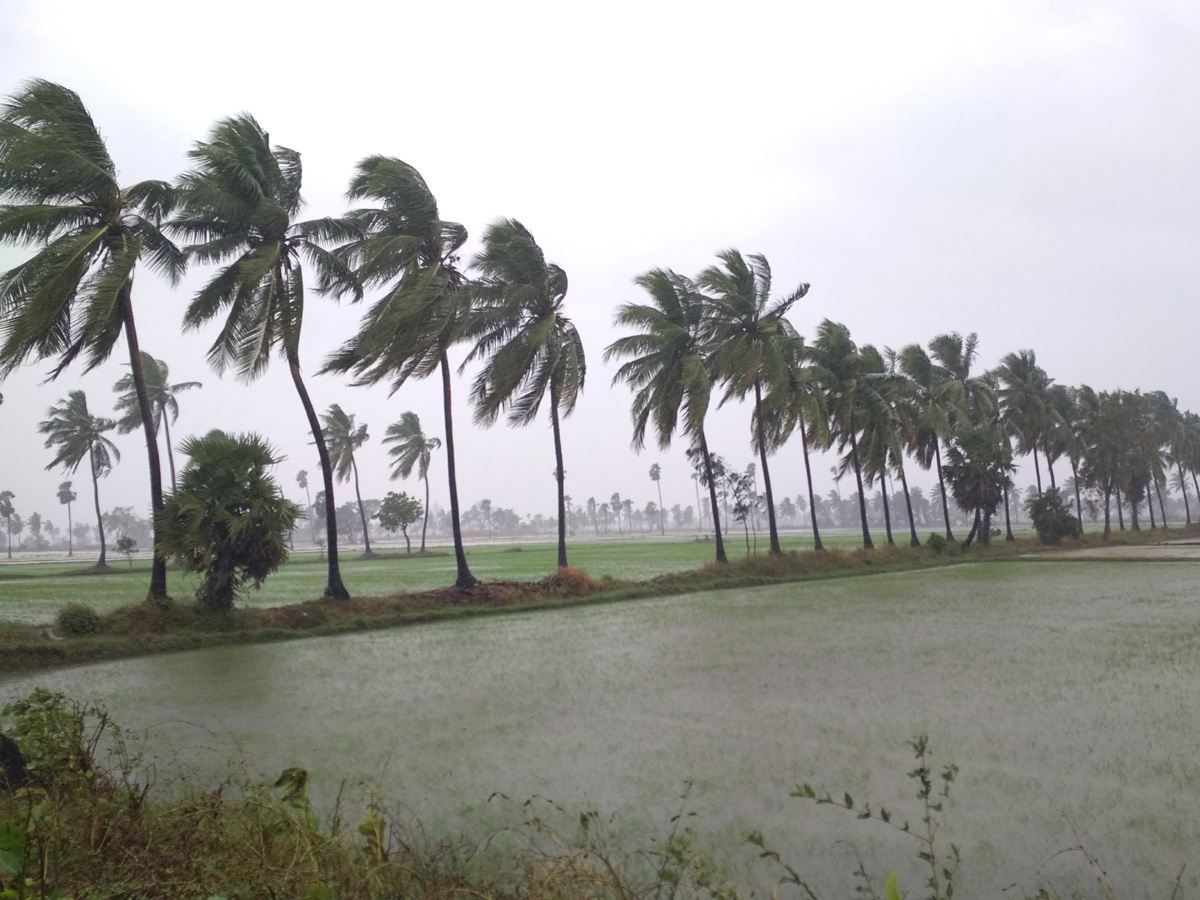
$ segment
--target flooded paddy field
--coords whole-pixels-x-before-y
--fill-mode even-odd
[[[0,681],[0,699],[16,698],[38,684],[105,703],[118,720],[144,732],[161,768],[186,763],[202,785],[220,780],[235,762],[270,777],[289,765],[309,768],[317,797],[327,800],[342,787],[352,799],[374,784],[429,825],[480,829],[521,818],[520,802],[538,794],[577,812],[595,809],[634,828],[668,826],[686,781],[693,784],[682,808],[699,813],[694,825],[742,880],[769,884],[779,872],[750,867],[755,854],[740,842],[744,831],[758,828],[789,863],[831,897],[852,894],[855,846],[878,882],[899,868],[903,886],[919,893],[925,877],[911,862],[918,848],[893,829],[787,795],[801,781],[919,822],[907,740],[920,730],[929,733],[936,767],[953,760],[962,769],[946,814],[945,836],[963,849],[960,896],[1019,896],[1042,883],[1096,894],[1095,881],[1080,854],[1054,854],[1081,844],[1102,862],[1121,897],[1170,896],[1181,864],[1197,859],[1200,836],[1200,562],[1022,561],[685,596],[444,623],[417,628],[137,659]],[[1200,865],[1183,875],[1185,894],[1200,885]]]

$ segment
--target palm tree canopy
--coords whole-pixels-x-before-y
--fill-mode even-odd
[[[116,428],[116,422],[110,419],[92,416],[88,409],[86,396],[82,390],[70,391],[67,398],[48,410],[49,418],[39,424],[39,432],[46,435],[45,447],[56,448],[56,455],[46,467],[47,470],[60,466],[71,472],[75,471],[91,451],[93,462],[93,475],[98,476],[107,474],[120,459],[119,450],[103,433]]]
[[[475,421],[491,424],[506,407],[512,424],[527,425],[535,418],[545,393],[550,390],[564,416],[572,412],[585,383],[586,365],[582,342],[574,325],[562,312],[569,281],[563,268],[546,261],[542,250],[526,227],[514,219],[501,219],[488,226],[483,237],[483,250],[471,261],[481,278],[473,285],[476,307],[467,335],[476,342],[462,365],[484,358],[484,366],[474,381],[472,395],[476,408]]]
[[[338,250],[339,259],[354,271],[362,287],[387,286],[385,293],[369,309],[357,334],[326,361],[322,372],[355,372],[357,384],[372,384],[390,378],[393,393],[410,377],[424,378],[436,370],[446,349],[461,339],[472,305],[465,278],[457,268],[457,253],[468,237],[462,225],[440,219],[436,200],[420,173],[408,163],[390,157],[370,156],[359,163],[347,194],[351,201],[373,201],[378,205],[353,209],[345,219],[358,235]],[[331,290],[341,293],[348,289],[344,283],[330,283]]]
[[[182,382],[174,384],[169,384],[169,367],[165,361],[153,358],[149,353],[141,350],[142,370],[153,414],[153,428],[157,434],[164,414],[169,415],[171,424],[177,421],[179,410],[176,394],[190,389],[202,387],[201,382]],[[127,434],[142,426],[141,412],[131,374],[125,374],[114,385],[114,391],[123,392],[114,406],[118,416],[118,433]]]
[[[631,412],[634,425],[632,444],[637,449],[644,447],[647,427],[653,423],[660,448],[668,448],[679,423],[679,412],[683,411],[683,431],[693,437],[700,431],[710,404],[712,383],[703,355],[702,331],[704,322],[704,303],[698,288],[691,280],[668,269],[653,269],[635,278],[635,282],[649,293],[651,302],[643,304],[623,304],[614,315],[614,324],[634,329],[635,333],[614,341],[605,351],[604,359],[626,359],[614,375],[613,384],[624,380],[635,391]]]
[[[405,411],[399,421],[389,426],[383,440],[383,444],[396,444],[387,451],[393,460],[393,478],[408,478],[415,465],[418,470],[418,477],[423,479],[427,477],[432,451],[441,447],[441,439],[424,434],[418,415],[411,411]]]
[[[354,415],[346,413],[336,402],[322,415],[323,431],[338,482],[344,482],[349,478],[354,462],[354,452],[369,439],[367,424],[356,425]]]
[[[705,337],[710,349],[714,372],[727,385],[721,404],[734,397],[742,397],[758,383],[770,383],[783,379],[786,373],[787,359],[785,344],[797,335],[785,316],[791,306],[806,295],[810,286],[803,282],[791,293],[775,300],[771,300],[772,278],[769,264],[763,255],[751,254],[748,262],[738,250],[728,249],[717,255],[723,266],[712,266],[702,271],[695,281],[706,293]]]
[[[825,449],[830,446],[829,415],[824,386],[831,374],[821,367],[812,348],[806,345],[803,336],[796,335],[781,345],[785,366],[782,378],[769,384],[762,406],[764,433],[769,449],[778,449],[797,428],[805,427],[805,438],[811,447]],[[754,450],[758,452],[756,430]]]
[[[34,79],[0,106],[0,244],[41,246],[31,258],[0,275],[0,379],[27,361],[58,357],[50,377],[56,377],[82,353],[87,372],[107,360],[123,329],[127,297],[136,264],[142,258],[174,282],[183,271],[183,256],[158,228],[161,221],[170,212],[172,192],[164,181],[144,181],[122,189],[103,140],[78,95],[55,83]]]
[[[232,366],[242,380],[250,381],[262,374],[269,362],[272,348],[278,347],[284,355],[297,353],[303,319],[304,287],[301,260],[312,264],[319,276],[319,289],[353,291],[354,279],[338,257],[321,246],[326,242],[349,240],[358,233],[346,220],[326,218],[303,222],[294,221],[303,206],[301,192],[302,171],[299,152],[271,144],[268,133],[248,114],[218,121],[206,142],[198,142],[188,154],[195,167],[179,177],[177,187],[179,214],[169,222],[172,230],[188,240],[188,259],[220,265],[218,271],[194,297],[184,316],[185,329],[197,329],[226,311],[228,316],[210,350],[207,358],[219,373]]]

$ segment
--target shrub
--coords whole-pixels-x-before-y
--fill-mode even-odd
[[[941,553],[946,549],[947,543],[945,536],[940,533],[932,532],[925,541],[925,546],[935,553]]]
[[[58,630],[67,636],[78,637],[91,635],[96,633],[100,622],[100,616],[92,607],[81,603],[70,603],[60,609],[56,618],[56,623]]]
[[[1076,517],[1071,514],[1069,506],[1057,488],[1051,488],[1039,496],[1026,501],[1025,507],[1031,518],[1040,542],[1049,545],[1057,545],[1064,537],[1079,538],[1082,534],[1081,525]]]

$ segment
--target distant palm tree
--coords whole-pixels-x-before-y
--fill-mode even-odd
[[[0,491],[0,516],[4,517],[6,521],[7,531],[7,558],[11,560],[11,549],[12,521],[15,513],[15,509],[11,501],[14,499],[15,495],[11,490]]]
[[[297,473],[296,480],[300,488],[305,490],[307,503],[306,512],[306,516],[310,523],[310,534],[312,542],[315,545],[317,541],[315,531],[315,527],[312,501],[308,483],[307,471],[302,469]]]
[[[33,79],[0,108],[0,243],[41,246],[29,259],[0,275],[0,380],[27,361],[58,357],[50,378],[56,378],[81,354],[86,373],[107,360],[123,333],[128,348],[131,380],[142,415],[150,480],[150,502],[156,521],[163,502],[159,456],[150,401],[146,388],[132,304],[134,268],[143,260],[175,282],[183,272],[184,258],[158,227],[171,208],[171,187],[162,181],[144,181],[122,188],[101,135],[78,95],[61,85]],[[165,561],[153,557],[148,596],[165,598],[167,589]]]
[[[511,424],[528,425],[535,419],[544,397],[549,393],[549,412],[555,452],[558,526],[558,567],[567,567],[565,485],[560,417],[570,415],[585,384],[586,364],[582,342],[573,322],[562,313],[568,282],[564,269],[549,262],[529,231],[518,220],[502,219],[490,224],[483,235],[483,250],[471,262],[480,275],[474,286],[476,305],[474,321],[468,333],[475,342],[463,365],[480,358],[485,362],[473,385],[472,397],[476,405],[476,422],[490,424],[506,409]]]
[[[72,489],[72,481],[65,481],[58,486],[57,497],[60,503],[67,506],[68,514],[68,556],[73,558],[73,537],[72,532],[73,528],[71,504],[77,499],[77,495]]]
[[[639,449],[644,446],[647,428],[653,423],[660,448],[668,448],[682,417],[682,431],[690,437],[700,459],[698,475],[709,490],[716,547],[716,562],[727,562],[722,535],[712,459],[705,435],[704,424],[711,398],[712,380],[704,355],[703,330],[704,302],[696,286],[687,278],[669,270],[654,269],[636,277],[635,282],[650,294],[650,303],[621,305],[614,318],[615,325],[633,328],[635,333],[612,342],[605,351],[604,360],[624,359],[612,382],[625,381],[635,392],[631,411],[634,425],[632,445]]]
[[[764,386],[785,380],[788,344],[797,335],[785,316],[790,307],[806,295],[810,285],[803,283],[783,297],[771,299],[772,279],[770,266],[763,255],[751,254],[748,262],[737,250],[729,249],[717,255],[722,265],[707,268],[695,280],[706,293],[705,335],[715,375],[726,387],[721,404],[732,398],[742,398],[752,390],[754,395],[753,444],[759,452],[768,517],[770,553],[781,555],[767,455],[769,448],[763,431],[762,404]]]
[[[372,554],[367,526],[367,519],[361,498],[358,472],[354,452],[368,440],[369,436],[366,424],[356,426],[355,417],[347,413],[336,403],[331,405],[323,416],[323,434],[337,481],[344,482],[353,474],[356,497],[364,536],[365,553],[368,557]]]
[[[660,534],[665,535],[665,512],[662,505],[661,482],[661,468],[658,463],[654,463],[649,470],[649,477],[655,483],[658,490],[659,500],[659,504]]]
[[[285,359],[318,452],[324,486],[328,559],[326,597],[349,599],[340,574],[332,466],[317,414],[303,379],[299,352],[305,296],[302,261],[316,267],[323,287],[350,290],[354,280],[337,258],[322,248],[322,242],[350,239],[357,231],[339,220],[294,221],[302,208],[300,153],[271,143],[268,134],[248,113],[216,122],[206,142],[198,142],[188,154],[196,167],[180,176],[178,186],[180,213],[170,222],[172,229],[190,241],[188,257],[199,262],[224,264],[191,301],[183,319],[185,329],[198,329],[224,313],[226,318],[207,356],[218,374],[233,366],[240,380],[248,383],[264,373],[276,349]]]
[[[143,350],[141,354],[143,375],[153,415],[153,430],[157,436],[160,422],[163,428],[167,451],[173,491],[176,486],[176,474],[170,430],[170,423],[177,420],[179,412],[176,394],[194,388],[203,387],[200,382],[169,383],[169,369],[166,362],[154,358]],[[118,432],[124,435],[142,426],[141,410],[131,374],[125,374],[114,384],[114,391],[123,392],[116,402],[115,410],[118,414]]]
[[[420,552],[424,553],[426,549],[426,531],[428,522],[430,493],[428,474],[432,451],[440,448],[442,443],[437,437],[425,436],[418,415],[410,411],[405,411],[400,420],[388,427],[383,443],[396,445],[387,451],[393,459],[392,478],[408,478],[415,465],[419,478],[425,483],[425,500]]]
[[[466,278],[458,269],[458,253],[468,237],[464,226],[440,219],[436,200],[418,170],[398,159],[372,155],[359,163],[348,192],[350,200],[376,202],[377,206],[352,210],[346,219],[364,235],[339,249],[340,256],[353,266],[361,285],[386,287],[383,296],[368,310],[357,335],[325,362],[322,372],[354,372],[357,384],[374,384],[388,379],[394,392],[411,377],[422,378],[441,372],[451,522],[457,567],[456,586],[465,590],[477,583],[468,566],[462,539],[454,448],[450,365],[448,349],[465,338],[473,301]]]
[[[119,462],[120,454],[115,445],[103,434],[116,428],[117,424],[114,420],[91,416],[84,392],[76,390],[69,393],[67,398],[48,411],[49,418],[39,424],[39,432],[46,435],[45,447],[57,449],[53,459],[46,467],[47,471],[61,465],[68,472],[75,472],[86,456],[93,482],[95,508],[100,544],[100,554],[96,567],[104,567],[106,563],[106,545],[98,489],[98,479],[110,472],[115,461]]]

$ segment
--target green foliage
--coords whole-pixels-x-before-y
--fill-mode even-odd
[[[56,617],[56,627],[64,636],[79,637],[95,634],[100,624],[100,616],[92,607],[82,603],[69,603],[60,609]]]
[[[418,520],[423,512],[421,504],[404,492],[399,493],[389,492],[386,496],[376,516],[383,528],[392,533],[398,530],[402,531],[408,544],[407,527]]]
[[[942,534],[932,531],[926,540],[925,546],[935,553],[942,553],[947,547],[947,540]]]
[[[138,546],[136,541],[131,537],[127,535],[121,535],[118,539],[115,545],[116,551],[126,557],[129,563],[130,569],[132,566],[132,556],[137,552]]]
[[[1057,488],[1050,488],[1039,496],[1027,500],[1024,505],[1031,518],[1039,540],[1044,544],[1057,545],[1065,538],[1079,538],[1082,534],[1080,522],[1072,513],[1070,505]]]
[[[181,474],[179,488],[166,499],[158,527],[160,538],[155,552],[161,557],[174,559],[187,571],[204,573],[204,579],[196,594],[200,605],[216,611],[229,610],[244,583],[251,580],[256,587],[288,558],[287,540],[300,511],[284,497],[267,468],[281,461],[274,450],[257,434],[229,435],[216,429],[201,438],[188,438],[181,447],[191,459]]]

